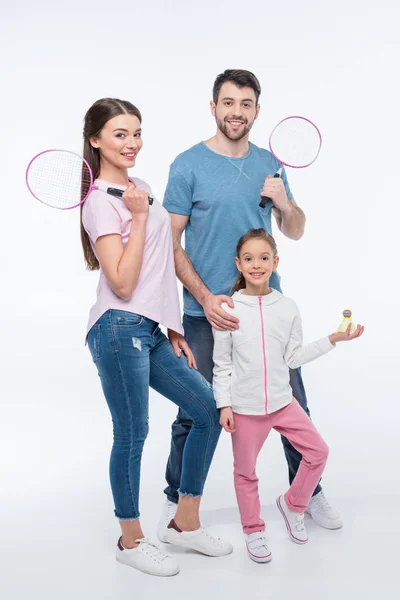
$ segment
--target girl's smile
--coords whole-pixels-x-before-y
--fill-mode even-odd
[[[240,251],[240,255],[236,260],[237,269],[242,273],[246,283],[246,288],[244,293],[251,295],[264,295],[270,293],[269,280],[272,273],[278,266],[279,258],[275,256],[274,251],[267,240],[260,238],[253,238],[246,241],[243,245]]]

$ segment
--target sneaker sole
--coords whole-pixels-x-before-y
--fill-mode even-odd
[[[293,542],[297,544],[302,545],[308,542],[308,538],[305,540],[301,540],[293,535],[288,521],[285,513],[280,503],[280,497],[278,497],[276,501],[277,506],[283,517],[289,536]]]
[[[123,561],[120,557],[117,556],[115,561],[119,562],[119,563],[137,570],[145,574],[161,577],[171,577],[176,575],[180,573],[180,568],[178,567],[176,571],[167,573],[158,572],[154,572],[148,569],[141,568],[137,566],[133,565],[128,562]]]
[[[272,559],[272,553],[269,554],[264,557],[258,557],[252,554],[248,548],[247,546],[247,551],[250,559],[255,562],[260,563],[267,563],[271,561]]]

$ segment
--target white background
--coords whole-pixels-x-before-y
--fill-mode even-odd
[[[60,212],[38,204],[25,189],[24,172],[29,159],[42,149],[57,147],[81,151],[83,115],[99,97],[111,96],[130,100],[142,110],[144,146],[134,173],[149,182],[159,200],[163,197],[170,163],[178,153],[213,134],[216,126],[208,108],[214,77],[227,68],[246,68],[256,73],[262,85],[261,112],[250,139],[263,147],[275,122],[290,114],[301,114],[315,121],[322,131],[323,145],[319,161],[304,171],[287,170],[291,188],[308,218],[304,239],[293,242],[278,234],[284,292],[298,301],[303,317],[306,342],[332,332],[340,325],[342,309],[351,308],[355,320],[366,325],[364,337],[302,369],[313,417],[332,450],[324,481],[325,493],[342,513],[347,526],[339,536],[316,528],[306,550],[293,548],[282,539],[281,554],[270,566],[270,587],[280,599],[294,592],[304,598],[367,595],[394,583],[387,543],[399,533],[397,510],[400,492],[398,430],[399,418],[398,351],[398,232],[399,48],[398,27],[400,11],[395,0],[338,0],[334,3],[291,0],[284,2],[168,1],[70,2],[64,6],[40,0],[32,4],[25,1],[2,6],[0,38],[2,67],[1,180],[1,411],[0,432],[2,533],[0,544],[5,598],[113,598],[139,589],[169,597],[217,595],[227,598],[250,589],[256,597],[263,592],[259,576],[244,558],[232,483],[229,436],[222,436],[209,478],[203,504],[205,521],[222,526],[224,535],[236,540],[239,563],[225,561],[221,573],[189,556],[185,574],[165,583],[123,568],[116,571],[112,557],[119,526],[114,519],[107,476],[112,427],[96,372],[83,342],[88,311],[94,300],[97,275],[85,272],[79,238],[79,211]],[[152,392],[150,434],[145,448],[142,484],[143,525],[153,538],[162,500],[163,477],[175,407]],[[271,505],[286,486],[286,466],[277,434],[271,435],[259,461],[261,499],[280,537],[282,526]],[[381,570],[368,574],[368,562],[381,555]],[[192,575],[197,572],[198,586],[188,589]],[[330,560],[316,559],[331,548]],[[341,568],[347,583],[339,587]],[[356,571],[351,561],[363,557]]]

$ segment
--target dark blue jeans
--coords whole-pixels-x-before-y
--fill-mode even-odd
[[[148,433],[148,412],[149,386],[184,410],[192,425],[179,455],[179,481],[174,493],[182,495],[201,496],[204,484],[220,433],[219,416],[210,384],[195,370],[189,368],[185,356],[177,357],[169,341],[154,321],[133,313],[117,310],[108,310],[91,329],[88,335],[88,344],[93,360],[97,367],[106,400],[112,417],[114,438],[110,462],[110,477],[116,516],[121,520],[133,520],[139,517],[139,491],[142,450]]]
[[[183,318],[183,325],[186,339],[194,355],[200,372],[211,384],[213,372],[213,338],[211,326],[205,317],[193,317],[185,314]],[[171,445],[166,471],[166,480],[168,484],[164,491],[170,501],[177,502],[182,468],[182,458],[187,438],[192,426],[192,422],[188,414],[180,409],[172,426]],[[290,369],[290,383],[294,396],[306,413],[310,415],[307,403],[307,399],[300,369]],[[303,456],[295,449],[285,437],[281,436],[283,446],[288,466],[290,485],[296,474]],[[319,483],[313,495],[320,493],[321,489]]]

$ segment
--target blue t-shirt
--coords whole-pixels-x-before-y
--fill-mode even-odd
[[[189,216],[189,220],[185,231],[185,249],[196,271],[213,294],[229,294],[238,275],[235,260],[236,245],[240,237],[251,228],[264,228],[271,234],[271,218],[272,202],[268,201],[264,209],[259,207],[261,190],[267,175],[274,175],[281,166],[271,153],[250,143],[249,151],[246,156],[239,158],[231,158],[214,152],[201,142],[179,155],[171,165],[163,205],[169,212]],[[203,308],[184,287],[184,313],[193,316],[204,316]],[[279,276],[275,271],[270,278],[270,286],[280,291]],[[282,175],[288,198],[292,198],[284,169]]]

